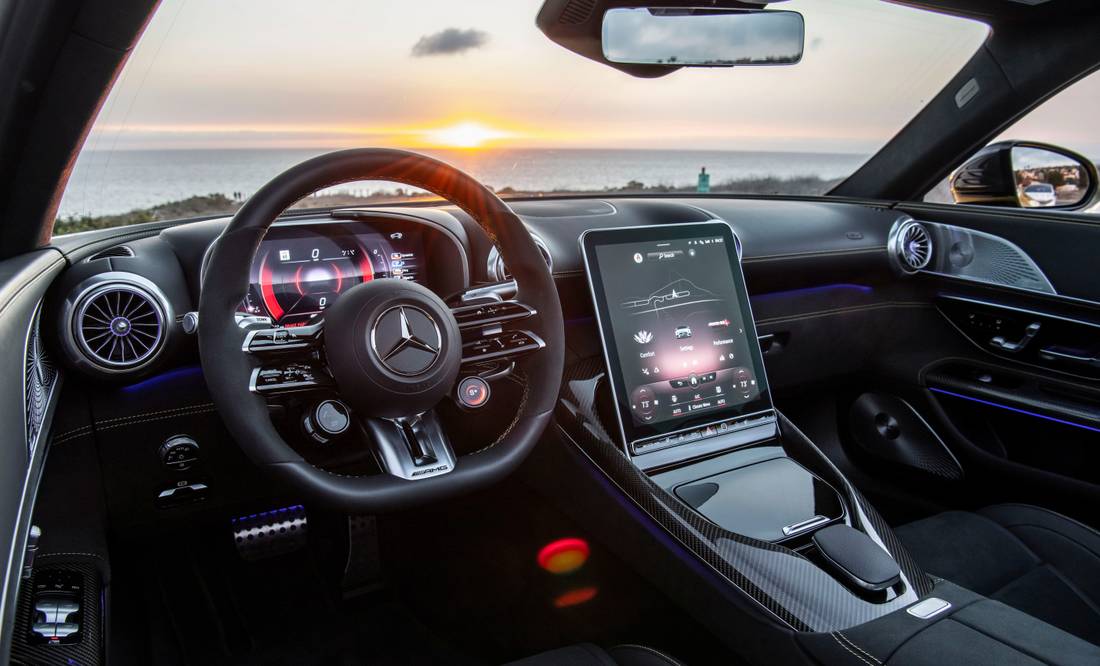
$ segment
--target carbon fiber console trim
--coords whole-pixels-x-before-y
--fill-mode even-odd
[[[49,666],[69,666],[76,664],[83,666],[96,666],[102,663],[104,642],[102,575],[96,558],[79,554],[38,555],[39,564],[35,565],[34,576],[30,581],[24,581],[17,606],[11,658],[13,663]],[[83,576],[83,587],[81,636],[79,643],[58,645],[44,644],[33,645],[29,640],[33,601],[34,579],[43,572],[54,569],[76,572]]]
[[[606,379],[602,359],[596,356],[567,367],[557,417],[564,432],[609,479],[659,525],[777,621],[797,631],[835,631],[861,624],[908,606],[931,591],[933,582],[920,570],[881,517],[839,471],[791,422],[779,414],[781,443],[786,453],[839,491],[848,507],[849,522],[885,548],[897,560],[902,572],[902,592],[891,600],[876,604],[857,595],[799,553],[782,546],[732,533],[710,522],[658,486],[623,454],[621,444],[613,439],[595,407],[598,387]]]

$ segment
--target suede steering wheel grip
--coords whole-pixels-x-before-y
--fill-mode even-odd
[[[198,335],[201,361],[208,388],[227,428],[250,459],[297,492],[342,511],[365,513],[398,509],[474,490],[499,480],[514,470],[532,449],[550,421],[560,385],[564,359],[564,331],[561,308],[553,278],[523,223],[496,195],[468,175],[438,160],[405,151],[386,149],[353,149],[323,155],[294,166],[267,183],[243,205],[214,245],[202,281]],[[235,323],[234,314],[248,287],[251,262],[268,228],[291,204],[320,189],[357,180],[387,180],[425,189],[462,208],[494,239],[517,284],[517,299],[533,307],[537,313],[530,322],[547,346],[522,361],[527,394],[513,422],[500,439],[476,453],[459,458],[452,472],[411,482],[388,474],[354,477],[335,474],[311,465],[284,441],[271,422],[266,401],[248,390],[253,365],[241,349],[245,334]]]

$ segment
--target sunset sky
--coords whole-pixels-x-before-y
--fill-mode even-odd
[[[548,41],[533,24],[541,0],[383,2],[379,0],[164,0],[100,115],[86,148],[97,150],[233,147],[469,146],[670,148],[873,152],[904,125],[976,49],[986,35],[986,26],[872,0],[792,0],[781,7],[801,11],[806,17],[806,53],[799,66],[682,70],[659,80],[636,79],[573,54]],[[1057,131],[1068,141],[1074,138],[1071,122],[1059,122]]]

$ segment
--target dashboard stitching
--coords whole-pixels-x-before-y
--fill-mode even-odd
[[[933,308],[932,304],[920,302],[910,302],[899,301],[869,305],[853,306],[841,308],[768,318],[757,319],[757,324],[774,323],[780,323],[790,321],[854,312],[896,308]]]
[[[213,407],[215,403],[210,402],[200,404],[187,406],[176,408],[140,413],[128,416],[95,421],[97,425],[101,425],[115,423],[122,421],[128,421],[144,417],[164,414],[165,415],[176,412],[208,407]]]
[[[90,557],[99,559],[103,559],[101,555],[95,553],[79,552],[59,552],[55,553],[46,553],[38,555],[37,558],[74,556],[81,557]]]
[[[869,248],[834,250],[799,252],[757,256],[744,258],[743,263],[792,259],[819,256],[828,256],[858,254],[876,254],[885,252],[885,248],[875,247]]]
[[[91,434],[93,430],[93,425],[85,425],[78,428],[68,431],[57,436],[53,439],[52,444],[55,445],[79,438],[80,437]]]
[[[216,412],[217,408],[211,405],[210,407],[198,408],[185,412],[156,416],[102,426],[100,429],[105,430],[120,427],[124,427],[141,423],[187,416]]]

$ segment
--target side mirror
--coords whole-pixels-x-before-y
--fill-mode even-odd
[[[1056,146],[1029,142],[1007,141],[988,145],[954,172],[949,179],[952,196],[955,203],[1030,208],[1079,209],[1091,204],[1097,192],[1099,178],[1096,165],[1090,160],[1078,154]]]

